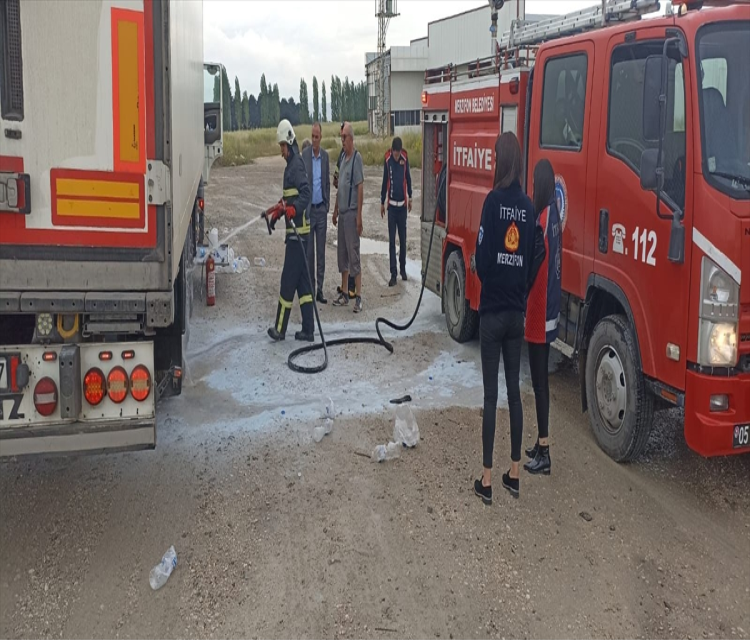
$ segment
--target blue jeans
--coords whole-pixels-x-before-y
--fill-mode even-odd
[[[500,358],[502,352],[510,417],[511,461],[520,462],[523,427],[523,416],[520,392],[520,368],[521,352],[524,339],[524,317],[522,312],[513,311],[482,313],[480,320],[480,350],[482,366],[484,393],[484,405],[482,427],[483,457],[483,466],[488,469],[492,468],[498,393],[498,381]]]
[[[388,206],[388,213],[390,269],[392,277],[396,278],[398,274],[396,266],[396,247],[395,243],[396,233],[398,230],[399,242],[399,264],[401,273],[405,273],[406,261],[406,234],[407,212],[406,206],[400,207],[396,207]]]

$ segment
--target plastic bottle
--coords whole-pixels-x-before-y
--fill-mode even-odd
[[[266,261],[264,257],[255,257],[254,260],[254,265],[260,267],[265,267],[266,265]]]
[[[419,429],[415,418],[410,408],[406,405],[400,405],[396,410],[393,439],[396,442],[403,444],[404,447],[411,448],[416,446],[419,440]]]
[[[159,564],[153,567],[150,573],[149,578],[150,585],[153,590],[157,590],[164,586],[177,564],[177,554],[173,545],[164,554]]]
[[[313,440],[317,443],[321,442],[326,434],[326,429],[322,426],[316,426],[313,430]]]
[[[376,446],[371,455],[371,460],[374,462],[381,462],[394,459],[399,458],[400,454],[400,445],[395,442],[390,442],[386,445],[382,444]]]

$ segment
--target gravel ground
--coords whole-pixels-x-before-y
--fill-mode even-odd
[[[158,448],[151,452],[38,459],[0,464],[0,637],[208,638],[213,637],[579,637],[750,638],[750,456],[705,460],[685,448],[679,411],[660,413],[645,457],[636,463],[618,466],[598,449],[580,405],[576,376],[567,362],[556,359],[551,378],[553,474],[548,478],[522,477],[520,501],[509,498],[498,485],[493,506],[485,507],[470,491],[481,466],[481,370],[477,344],[458,345],[448,338],[438,299],[427,293],[419,316],[409,332],[394,337],[395,354],[371,345],[331,349],[329,369],[315,377],[293,374],[285,364],[293,343],[271,344],[264,333],[275,312],[283,253],[281,233],[269,237],[257,214],[279,198],[282,160],[269,158],[246,167],[215,169],[205,195],[210,224],[229,240],[238,256],[266,257],[267,267],[217,275],[217,306],[209,308],[201,301],[197,269],[185,392],[159,405]],[[418,198],[408,224],[410,281],[388,289],[388,261],[378,240],[387,240],[387,226],[379,217],[380,169],[368,167],[365,220],[368,254],[364,258],[364,314],[325,306],[319,309],[326,336],[374,335],[374,319],[381,314],[398,321],[408,318],[419,294]],[[393,433],[393,398],[410,393],[422,440],[397,460],[378,465],[363,457]],[[171,543],[176,547],[179,565],[164,588],[154,593],[148,585],[148,572]],[[337,411],[332,433],[316,445],[311,435],[330,396]],[[498,408],[497,472],[504,470],[508,456],[507,410]],[[523,368],[525,439],[532,443],[535,424],[527,365]],[[330,299],[337,283],[333,227],[328,240],[326,291]],[[290,332],[300,319],[295,305]]]

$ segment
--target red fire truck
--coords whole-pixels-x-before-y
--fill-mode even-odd
[[[477,330],[480,284],[472,266],[483,199],[494,183],[494,143],[499,132],[511,131],[517,134],[525,155],[524,184],[530,192],[533,167],[542,157],[550,160],[556,172],[556,195],[563,223],[562,309],[557,347],[578,361],[582,402],[600,447],[617,462],[634,459],[645,449],[655,410],[670,406],[684,407],[684,431],[688,446],[705,457],[750,452],[750,58],[750,4],[743,1],[674,0],[669,16],[643,20],[641,15],[659,10],[657,0],[607,0],[600,6],[531,24],[520,22],[495,42],[495,56],[427,71],[423,95],[423,173],[422,256],[425,263],[433,220],[437,217],[426,286],[441,296],[449,332],[456,341],[472,340]]]

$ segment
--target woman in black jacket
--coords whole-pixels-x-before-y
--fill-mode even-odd
[[[506,132],[499,136],[495,145],[495,183],[484,202],[476,245],[476,271],[481,283],[480,306],[480,344],[484,392],[484,406],[482,426],[483,458],[483,478],[474,482],[475,493],[488,505],[492,502],[491,474],[497,407],[499,363],[502,354],[510,417],[511,453],[511,467],[502,477],[502,485],[516,498],[519,494],[519,469],[523,424],[523,417],[519,385],[521,352],[524,336],[524,316],[528,291],[532,282],[536,226],[533,205],[520,185],[521,155],[519,143],[514,133]]]

